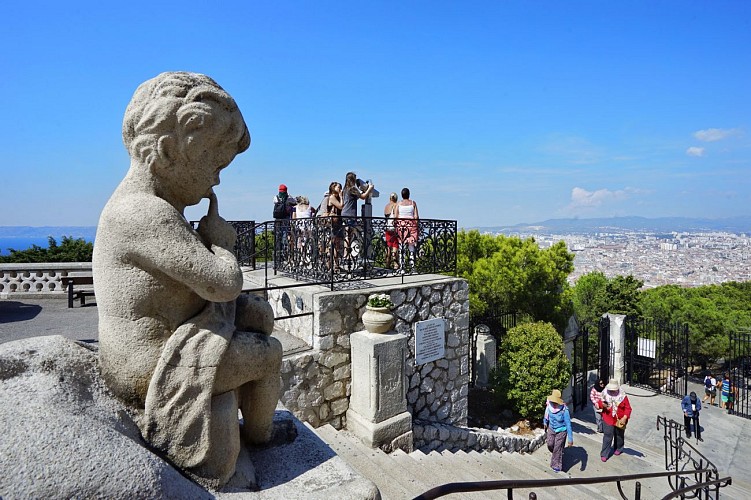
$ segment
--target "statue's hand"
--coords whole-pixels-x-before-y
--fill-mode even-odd
[[[265,300],[257,296],[242,294],[236,299],[236,311],[235,324],[236,328],[243,331],[258,332],[270,335],[274,327],[274,311],[270,304]]]
[[[215,245],[223,248],[229,251],[233,251],[237,236],[235,229],[218,214],[218,202],[215,194],[212,189],[209,195],[209,206],[207,215],[200,220],[198,227],[198,233],[207,245]]]

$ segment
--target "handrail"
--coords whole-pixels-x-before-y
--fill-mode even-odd
[[[710,468],[705,470],[677,471],[667,471],[614,476],[604,476],[589,478],[574,478],[519,480],[484,481],[449,483],[435,487],[414,498],[414,500],[430,500],[454,493],[463,493],[481,491],[505,489],[509,490],[509,498],[513,497],[512,490],[521,488],[528,489],[539,487],[569,486],[606,483],[617,483],[622,499],[627,500],[621,488],[621,482],[666,477],[690,475],[711,472]],[[693,485],[698,488],[705,485]]]
[[[732,477],[728,476],[729,477],[722,478],[707,482],[690,486],[676,490],[664,496],[661,500],[668,500],[673,498],[682,497],[686,494],[701,489],[705,489],[709,486],[715,486],[718,488],[728,486],[732,484]]]

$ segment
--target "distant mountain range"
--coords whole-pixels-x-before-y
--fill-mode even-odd
[[[658,232],[704,232],[719,231],[735,233],[751,233],[751,216],[741,216],[717,219],[676,217],[649,218],[633,216],[626,217],[549,219],[541,222],[519,224],[508,226],[472,227],[468,228],[482,231],[511,233],[518,232],[589,233],[596,232],[633,231]],[[96,231],[96,226],[0,226],[0,238],[45,238],[51,236],[58,238],[64,235],[93,241]]]
[[[93,240],[96,232],[96,226],[42,226],[38,227],[30,226],[0,226],[0,238],[46,238],[50,236],[55,237],[59,242],[60,236],[71,236],[75,238],[83,238],[87,240]]]
[[[699,218],[675,217],[649,218],[633,216],[622,217],[582,219],[578,218],[560,219],[551,219],[535,223],[523,223],[510,226],[480,227],[472,228],[484,231],[509,233],[520,232],[542,232],[575,234],[582,233],[624,231],[664,232],[712,232],[717,231],[735,233],[751,233],[751,216],[741,216],[717,219]]]

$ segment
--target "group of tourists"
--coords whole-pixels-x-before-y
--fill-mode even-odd
[[[623,452],[625,441],[625,430],[632,413],[632,409],[627,395],[617,380],[610,380],[607,386],[603,380],[598,380],[591,390],[590,395],[596,418],[597,432],[603,434],[602,446],[600,454],[601,461],[605,462],[612,456],[620,456]],[[571,426],[570,413],[562,398],[561,392],[555,388],[547,399],[546,407],[543,419],[543,424],[546,434],[546,442],[548,450],[552,453],[551,462],[551,467],[554,472],[561,472],[564,447],[573,445],[573,436]]]
[[[737,390],[728,372],[723,373],[722,380],[717,380],[711,372],[708,372],[704,379],[705,395],[701,402],[705,402],[709,399],[710,406],[715,406],[716,397],[719,389],[720,394],[719,409],[726,409],[728,413],[732,413],[734,408],[734,404],[737,398]]]
[[[273,216],[276,221],[317,217],[327,217],[326,223],[332,226],[332,245],[334,270],[338,270],[338,263],[341,257],[353,252],[353,241],[356,237],[357,215],[357,200],[369,200],[376,188],[372,181],[361,181],[354,172],[347,172],[344,185],[336,181],[331,182],[318,207],[312,207],[308,197],[304,196],[291,197],[285,184],[280,184],[278,192],[273,199]],[[399,266],[400,248],[404,248],[408,257],[412,261],[419,235],[419,214],[417,205],[410,197],[410,190],[406,187],[401,190],[401,202],[396,193],[391,193],[383,213],[386,223],[384,234],[386,246],[385,266],[396,270]],[[282,226],[278,232],[282,240],[290,233]]]
[[[600,456],[602,462],[607,462],[610,457],[621,455],[624,449],[626,426],[631,417],[632,409],[627,395],[617,380],[610,380],[607,385],[602,379],[598,379],[591,388],[590,396],[595,418],[596,432],[603,434]],[[720,395],[719,407],[732,413],[734,403],[737,398],[737,390],[732,381],[727,371],[719,381],[709,372],[704,379],[705,395],[702,400],[693,391],[683,397],[680,402],[686,438],[695,436],[698,442],[703,442],[702,431],[699,420],[702,404],[708,401],[710,406],[714,406],[718,391]],[[564,448],[573,445],[573,439],[570,414],[559,390],[555,389],[547,399],[543,420],[543,424],[546,434],[546,443],[551,454],[551,468],[556,472],[561,471]]]

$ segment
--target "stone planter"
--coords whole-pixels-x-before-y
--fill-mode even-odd
[[[389,308],[385,307],[376,307],[366,306],[366,310],[362,317],[363,324],[366,330],[371,333],[385,333],[391,330],[394,322],[394,317]]]

